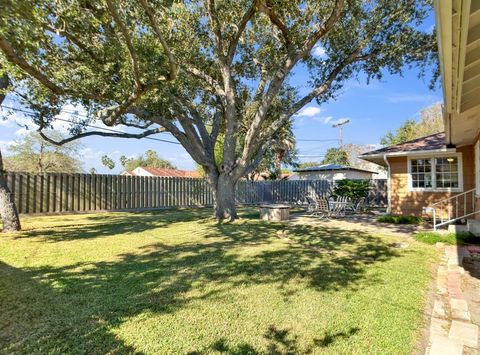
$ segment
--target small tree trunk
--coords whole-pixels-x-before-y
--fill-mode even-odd
[[[214,200],[215,216],[219,221],[226,220],[232,221],[238,218],[236,207],[235,192],[236,180],[229,175],[221,174],[217,177],[213,176],[209,176],[209,183],[211,184],[213,193]]]
[[[7,185],[6,176],[3,170],[3,163],[2,156],[0,150],[0,218],[3,223],[3,227],[2,232],[8,232],[19,231],[21,228],[20,222],[17,210],[13,198]]]
[[[17,210],[14,202],[10,192],[6,184],[4,174],[0,173],[0,217],[3,223],[3,227],[2,232],[8,232],[19,231],[21,228],[20,222]]]
[[[2,155],[0,149],[0,219],[3,224],[2,232],[10,232],[17,231],[21,229],[20,221],[15,203],[8,187],[4,170],[3,163]],[[7,74],[3,74],[0,78],[0,89],[4,89],[8,88],[9,84],[9,79]],[[2,92],[0,95],[0,103],[1,105],[6,95]]]
[[[282,176],[281,161],[282,163],[283,155],[283,151],[281,150],[279,150],[275,152],[274,164],[275,168],[275,176],[277,180],[281,180]]]

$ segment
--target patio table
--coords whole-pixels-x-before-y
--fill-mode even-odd
[[[353,207],[353,204],[349,201],[329,201],[329,203],[330,211],[335,213],[343,215],[346,211],[348,207]]]

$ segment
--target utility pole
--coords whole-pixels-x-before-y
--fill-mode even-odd
[[[343,119],[332,125],[333,128],[339,128],[339,139],[340,147],[343,147],[343,126],[351,122],[350,121],[349,119]]]

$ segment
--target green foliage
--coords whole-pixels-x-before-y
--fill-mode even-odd
[[[344,180],[339,180],[335,182],[335,186],[332,195],[335,196],[340,196],[349,197],[352,201],[356,201],[363,197],[367,197],[369,191],[371,187],[369,181],[365,180],[361,180],[343,179]]]
[[[426,293],[431,280],[431,261],[437,251],[425,245],[413,243],[405,253],[390,246],[400,238],[325,226],[266,223],[259,220],[257,209],[240,209],[241,222],[219,224],[212,218],[210,209],[185,209],[134,213],[111,213],[24,217],[25,231],[12,235],[0,234],[0,323],[2,327],[1,354],[231,354],[409,354],[413,352],[419,332],[423,329],[423,313]],[[285,228],[293,244],[275,237],[276,232]]]
[[[126,158],[125,156],[120,156],[120,161],[125,170],[131,171],[138,167],[160,168],[177,169],[172,163],[167,160],[160,157],[155,151],[151,150],[147,150],[143,155],[130,158]]]
[[[111,170],[114,169],[116,164],[115,164],[114,160],[107,156],[108,155],[104,155],[101,157],[101,161],[104,166]]]
[[[57,146],[45,141],[37,132],[31,132],[20,138],[13,144],[9,148],[9,155],[4,157],[4,162],[5,170],[12,171],[35,173],[51,173],[55,172],[78,173],[83,171],[82,162],[78,159],[80,146],[78,143],[74,142],[61,146]],[[61,139],[64,135],[55,131],[51,131],[50,136],[57,139]]]
[[[360,75],[368,79],[381,78],[385,73],[400,74],[404,68],[416,66],[423,72],[432,68],[438,75],[436,36],[432,30],[423,31],[422,21],[432,13],[431,1],[354,0],[342,2],[333,0],[298,2],[283,0],[269,1],[267,7],[248,0],[196,1],[131,1],[5,0],[0,3],[0,66],[12,77],[13,100],[35,112],[31,119],[42,128],[49,127],[65,104],[84,107],[89,117],[76,117],[70,131],[73,136],[85,132],[87,124],[100,120],[109,125],[123,125],[148,128],[162,126],[174,135],[197,163],[218,174],[234,169],[235,176],[241,177],[262,160],[256,157],[272,144],[279,130],[303,107],[314,100],[320,104],[337,96],[347,81]],[[212,132],[225,136],[222,148],[222,169],[216,169],[215,150],[218,136]],[[309,78],[299,78],[299,66],[307,69]],[[326,55],[319,57],[314,55],[314,47],[322,47]],[[335,6],[341,3],[343,8],[334,11]]]
[[[401,216],[389,215],[385,215],[377,218],[377,221],[382,223],[403,224],[420,224],[424,222],[423,218],[422,217],[412,216]]]
[[[415,241],[416,240],[424,243],[433,245],[439,242],[452,245],[463,244],[480,244],[480,237],[476,237],[472,234],[468,232],[450,233],[426,232],[421,232],[414,234]]]
[[[345,150],[341,148],[337,148],[333,147],[328,149],[322,162],[322,164],[337,164],[339,165],[350,166],[348,154]]]
[[[444,130],[442,114],[442,108],[440,103],[437,103],[425,108],[420,111],[420,120],[408,119],[394,132],[390,131],[386,133],[386,135],[381,138],[380,143],[385,146],[389,146],[398,144],[418,138],[440,132]]]
[[[322,162],[303,162],[299,164],[299,168],[306,168],[313,167],[317,166],[322,165]]]

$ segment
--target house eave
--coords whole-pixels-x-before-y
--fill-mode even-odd
[[[386,153],[372,154],[359,156],[360,159],[371,162],[384,167],[387,167],[385,160],[391,157],[399,157],[422,156],[430,156],[441,155],[447,153],[452,153],[456,152],[456,148],[442,148],[440,149],[421,150],[409,151],[405,151]]]

